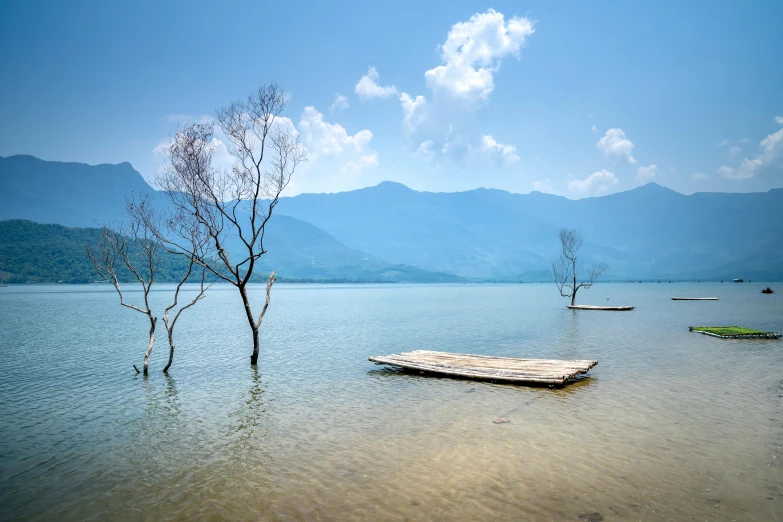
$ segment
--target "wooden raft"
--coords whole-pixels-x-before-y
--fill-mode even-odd
[[[384,356],[373,356],[368,359],[378,364],[386,364],[404,368],[458,377],[506,382],[537,384],[562,385],[575,379],[578,375],[587,373],[598,362],[590,360],[569,360],[523,359],[452,353],[423,350],[414,351]]]
[[[673,297],[670,299],[677,301],[701,301],[714,300],[716,301],[720,299],[716,297]]]
[[[636,306],[603,306],[581,305],[569,305],[566,307],[570,309],[581,310],[594,310],[617,311],[628,311],[633,310]]]

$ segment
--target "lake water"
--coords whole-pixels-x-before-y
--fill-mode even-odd
[[[688,332],[688,325],[730,324],[783,332],[783,292],[762,296],[760,283],[727,284],[600,284],[578,296],[581,304],[637,305],[633,312],[569,311],[553,285],[368,285],[364,286],[276,285],[263,329],[258,369],[248,366],[252,342],[237,293],[219,285],[177,325],[178,351],[169,377],[161,373],[169,349],[161,326],[147,379],[131,368],[142,363],[147,325],[142,315],[120,307],[112,288],[101,285],[0,287],[0,518],[7,520],[613,520],[783,520],[783,341],[723,340]],[[589,377],[562,389],[536,388],[414,375],[369,363],[367,356],[425,349],[519,357],[599,360]],[[718,296],[718,302],[672,302],[670,296]],[[263,299],[263,286],[252,289],[257,304]],[[170,295],[163,289],[153,295],[158,303]],[[492,423],[503,416],[511,423]]]

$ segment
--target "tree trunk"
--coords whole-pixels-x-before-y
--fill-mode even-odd
[[[150,324],[149,343],[144,357],[143,372],[144,376],[148,374],[148,370],[149,358],[154,346],[155,334],[156,318],[150,316]]]
[[[167,373],[172,363],[175,349],[175,344],[173,338],[173,329],[168,331],[168,337],[170,348],[169,359],[167,364],[164,368],[162,372]]]
[[[259,329],[256,325],[254,319],[251,309],[245,285],[239,286],[240,295],[241,295],[247,319],[253,333],[253,351],[250,357],[251,365],[256,365],[257,363],[259,352]]]
[[[578,289],[576,281],[577,278],[576,273],[576,258],[574,257],[572,266],[573,274],[573,289],[571,297],[571,306],[575,306],[575,297]]]
[[[251,365],[253,366],[257,365],[259,354],[260,345],[259,334],[259,329],[252,325],[253,333],[253,341],[254,347],[253,352],[250,358],[251,360]]]

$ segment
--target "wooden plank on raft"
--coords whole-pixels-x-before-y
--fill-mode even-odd
[[[382,356],[371,356],[368,360],[380,364],[386,364],[414,370],[458,377],[504,382],[538,384],[561,385],[574,380],[578,375],[586,373],[598,363],[592,360],[571,360],[525,359],[453,353],[422,350]]]

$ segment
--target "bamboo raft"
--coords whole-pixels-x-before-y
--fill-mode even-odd
[[[413,370],[456,377],[514,383],[554,385],[562,385],[572,381],[579,375],[586,373],[597,364],[597,361],[587,360],[568,360],[524,359],[451,353],[423,350],[414,351],[384,356],[373,356],[368,359],[377,364],[385,364]]]
[[[678,301],[710,301],[714,300],[715,301],[719,300],[719,298],[715,297],[672,297],[671,300]]]
[[[635,306],[603,306],[581,305],[568,305],[567,308],[577,310],[593,310],[616,311],[629,311],[635,309]]]

